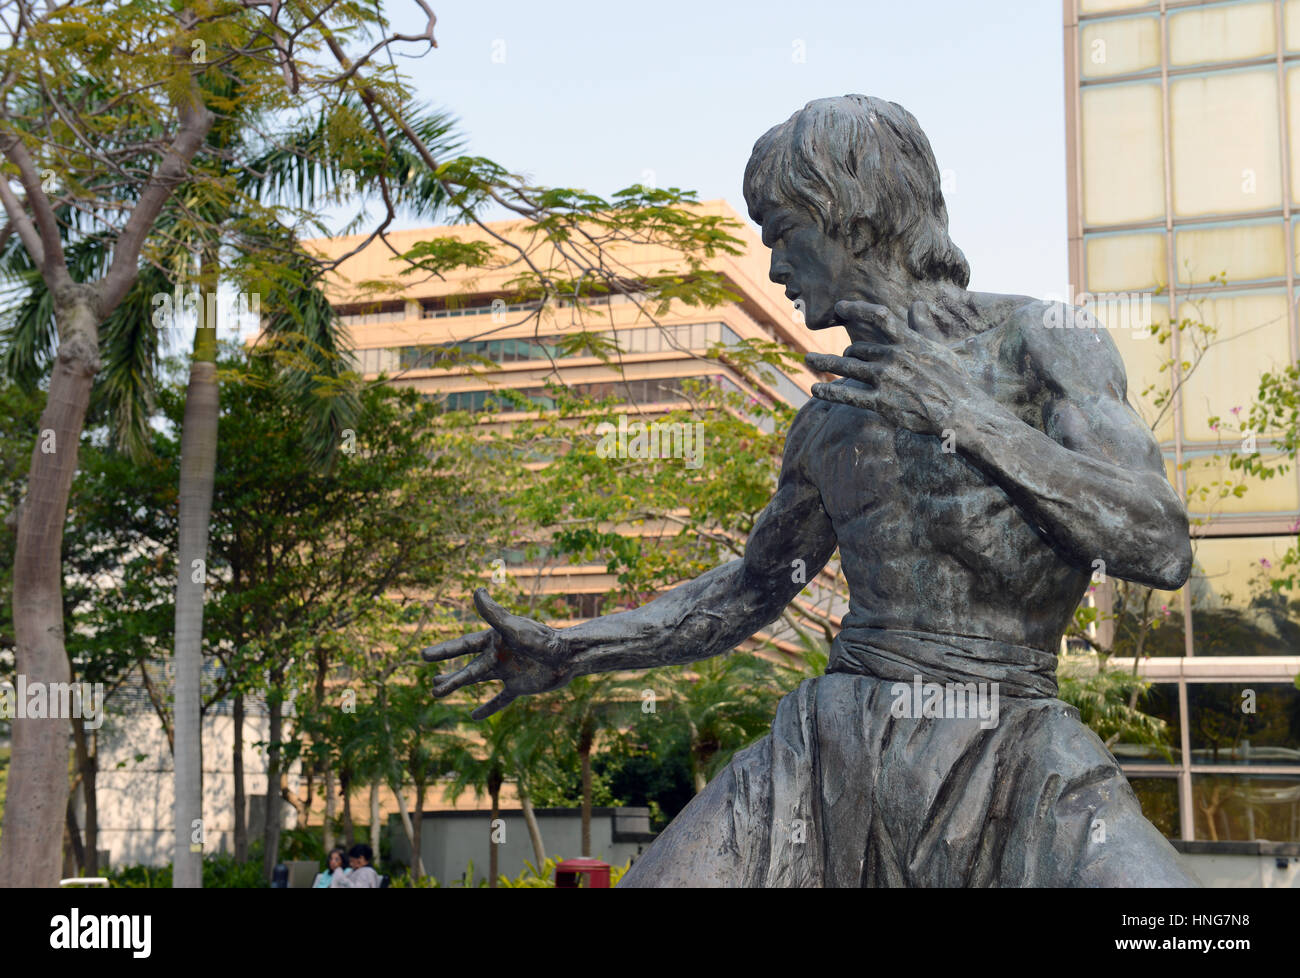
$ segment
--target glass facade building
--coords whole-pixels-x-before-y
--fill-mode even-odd
[[[1280,558],[1296,541],[1300,517],[1300,468],[1269,479],[1244,479],[1226,460],[1250,440],[1266,459],[1276,455],[1274,432],[1248,432],[1247,419],[1263,373],[1283,369],[1300,355],[1300,320],[1296,309],[1297,209],[1300,205],[1300,0],[1231,0],[1227,2],[1064,0],[1070,300],[1095,308],[1125,358],[1129,401],[1157,433],[1170,479],[1187,498],[1196,560],[1192,578],[1178,594],[1153,594],[1143,609],[1107,622],[1107,640],[1120,657],[1141,651],[1139,669],[1156,684],[1145,708],[1168,721],[1174,739],[1169,756],[1139,745],[1113,745],[1152,821],[1171,837],[1199,841],[1300,841],[1300,645],[1297,594],[1269,586]],[[1098,605],[1120,608],[1113,582],[1098,588]]]
[[[306,245],[341,260],[330,303],[351,335],[358,370],[366,377],[411,387],[446,411],[471,410],[485,423],[505,427],[521,415],[521,406],[552,407],[545,384],[558,376],[575,394],[626,401],[651,420],[690,403],[684,392],[693,384],[705,384],[761,402],[803,406],[815,381],[829,379],[796,362],[780,369],[766,365],[757,379],[707,355],[749,341],[776,341],[797,354],[841,352],[845,340],[807,330],[779,284],[768,280],[769,250],[729,205],[719,200],[699,206],[738,223],[733,231],[745,244],[740,255],[717,254],[708,267],[722,276],[735,299],[709,309],[675,302],[652,319],[633,295],[604,295],[539,303],[517,300],[514,268],[457,270],[423,280],[402,278],[388,248],[356,237],[316,240]],[[604,561],[576,566],[551,555],[541,546],[502,555],[513,576],[537,579],[536,593],[561,597],[575,615],[594,615],[618,582]],[[494,240],[488,233],[528,243],[529,233],[516,222],[496,222],[487,229],[464,226],[397,231],[388,236],[400,252],[429,237],[453,234],[469,240]],[[677,254],[641,243],[620,252],[625,266],[650,278],[669,268],[690,271]],[[832,604],[834,572],[829,569],[809,584],[814,601],[837,621],[842,609]],[[800,651],[795,636],[779,622],[763,635],[789,654]],[[355,284],[382,281],[398,286],[373,299]],[[596,357],[588,344],[570,342],[579,331],[611,354],[609,362]],[[663,525],[624,528],[650,539],[668,532]],[[772,422],[764,417],[758,424],[770,432]]]

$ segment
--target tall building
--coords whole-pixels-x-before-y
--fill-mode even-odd
[[[1070,298],[1094,303],[1126,361],[1130,401],[1156,430],[1171,481],[1187,495],[1196,561],[1192,577],[1179,593],[1154,596],[1140,670],[1155,683],[1151,710],[1169,721],[1174,736],[1173,763],[1134,744],[1114,747],[1149,816],[1169,837],[1199,843],[1300,842],[1300,692],[1292,682],[1300,670],[1300,635],[1294,593],[1275,593],[1268,584],[1282,554],[1296,542],[1300,507],[1300,468],[1269,480],[1246,479],[1226,465],[1227,452],[1254,440],[1264,457],[1276,456],[1274,433],[1244,430],[1261,375],[1297,361],[1300,333],[1296,304],[1296,210],[1300,205],[1300,0],[1144,0],[1064,0]],[[1180,323],[1153,336],[1149,324]],[[1143,632],[1142,621],[1128,621],[1130,633]]]
[[[807,330],[782,289],[768,279],[769,253],[751,227],[723,200],[698,205],[704,213],[735,219],[741,225],[732,231],[745,245],[742,256],[720,255],[707,263],[740,299],[711,309],[677,303],[653,321],[634,299],[623,296],[582,300],[588,310],[559,302],[539,320],[535,305],[514,301],[510,283],[520,268],[451,271],[445,278],[397,274],[406,264],[393,261],[394,249],[358,236],[304,241],[306,246],[333,257],[345,256],[330,287],[331,301],[348,329],[361,371],[369,379],[383,374],[440,400],[448,410],[486,411],[505,425],[522,415],[492,393],[510,387],[546,407],[545,378],[558,374],[573,391],[598,397],[611,396],[637,406],[638,417],[650,421],[658,414],[689,406],[678,391],[683,380],[703,381],[771,403],[804,404],[812,384],[821,378],[800,363],[787,371],[771,370],[771,385],[750,383],[730,367],[703,358],[711,347],[751,339],[777,341],[799,355],[812,351],[841,353],[843,340]],[[594,616],[617,581],[603,564],[585,566],[525,560],[523,548],[503,555],[512,575],[543,575],[542,590],[564,596],[578,618]],[[529,239],[527,225],[506,220],[482,228],[462,225],[389,233],[389,243],[398,253],[433,237],[454,236],[466,242],[491,242],[495,235],[522,243]],[[686,270],[683,261],[666,247],[629,244],[617,252],[629,280],[653,278],[668,269]],[[622,351],[622,371],[594,356],[564,356],[557,345],[568,334],[584,329],[615,340]],[[830,609],[830,571],[810,582],[816,607],[837,622],[843,609]],[[491,360],[497,369],[446,366],[435,358],[451,349]],[[362,295],[360,285],[380,281],[402,283],[399,293]],[[799,648],[792,633],[779,630],[763,637],[792,652]]]

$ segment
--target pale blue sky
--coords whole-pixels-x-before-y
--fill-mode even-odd
[[[754,139],[812,99],[849,93],[874,95],[901,103],[917,117],[931,140],[941,169],[950,172],[947,196],[953,237],[972,263],[972,288],[1039,295],[1064,294],[1067,272],[1061,8],[1052,0],[891,0],[717,3],[664,0],[654,3],[432,1],[439,49],[402,63],[423,97],[458,115],[472,151],[547,184],[582,187],[604,195],[652,176],[657,185],[695,189],[701,199],[724,198],[744,212],[741,178]],[[403,0],[391,0],[390,12],[406,10]],[[796,42],[803,44],[804,61],[795,60]]]

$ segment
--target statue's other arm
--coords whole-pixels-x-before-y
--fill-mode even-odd
[[[578,675],[686,663],[725,653],[775,619],[834,552],[837,542],[818,489],[808,476],[806,463],[809,447],[830,410],[826,403],[812,400],[798,414],[787,437],[776,495],[755,521],[743,556],[674,588],[640,608],[597,618],[567,629],[558,629],[506,612],[481,589],[475,594],[476,608],[493,628],[424,650],[425,660],[439,661],[477,652],[477,658],[464,668],[437,681],[434,692],[441,697],[467,684],[500,678],[506,685],[499,695],[472,714],[477,720],[496,712],[518,696],[557,688]]]
[[[1007,327],[1001,359],[1021,375],[1027,396],[1041,411],[1043,432],[1020,418],[977,384],[954,351],[926,336],[928,314],[923,302],[912,305],[908,323],[898,322],[886,308],[861,302],[840,302],[837,314],[875,326],[888,343],[854,343],[843,358],[809,353],[808,364],[860,382],[814,385],[816,397],[875,411],[901,428],[942,437],[952,432],[955,451],[997,483],[1052,545],[1081,569],[1092,569],[1100,559],[1108,575],[1171,591],[1185,583],[1192,561],[1186,511],[1166,476],[1160,450],[1149,428],[1127,403],[1125,373],[1118,351],[1105,329],[1048,329],[1044,304],[1026,306]]]
[[[1186,511],[1166,475],[1162,455],[1152,432],[1127,402],[1125,367],[1113,341],[1105,328],[1047,329],[1040,304],[1025,310],[1025,320],[1008,340],[1007,355],[1026,365],[1041,401],[1044,434],[995,404],[992,411],[965,401],[954,413],[957,450],[993,477],[1054,545],[1083,569],[1092,569],[1099,559],[1108,575],[1171,591],[1187,580],[1192,560]]]

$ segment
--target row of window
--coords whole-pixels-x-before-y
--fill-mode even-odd
[[[562,352],[560,346],[567,334],[549,334],[540,336],[499,339],[454,341],[441,344],[356,350],[362,372],[368,374],[415,369],[433,369],[448,352],[484,357],[498,363],[525,362],[560,358]],[[658,353],[677,350],[704,352],[716,344],[733,345],[740,341],[739,335],[721,322],[714,322],[592,332],[599,339],[615,343],[624,354]]]
[[[1169,123],[1172,217],[1182,219],[1262,212],[1281,208],[1285,184],[1293,202],[1300,201],[1300,64],[1284,68],[1284,106],[1280,100],[1276,66],[1174,76],[1169,78]],[[1084,85],[1080,94],[1083,223],[1091,227],[1165,221],[1166,213],[1164,138],[1164,100],[1159,78],[1114,84]],[[1289,118],[1290,174],[1281,173],[1282,112]]]
[[[1167,63],[1171,69],[1270,58],[1276,55],[1277,35],[1273,0],[1246,0],[1242,2],[1218,4],[1214,6],[1168,11],[1166,24],[1168,46]],[[1162,58],[1162,34],[1159,14],[1136,11],[1124,17],[1084,20],[1080,25],[1080,74],[1085,78],[1101,78],[1160,69]],[[1284,6],[1283,47],[1286,52],[1300,52],[1300,3],[1290,0]],[[1139,3],[1132,0],[1083,0],[1081,13],[1090,13],[1122,7],[1150,9],[1155,3]]]
[[[574,394],[588,396],[595,400],[613,397],[632,403],[647,404],[669,403],[685,399],[682,393],[684,383],[692,381],[718,387],[727,392],[739,392],[740,388],[723,375],[647,379],[635,379],[567,385]],[[442,411],[468,411],[477,413],[520,410],[517,405],[497,391],[473,391],[426,394],[427,398],[437,400]],[[517,392],[538,409],[554,409],[556,404],[543,387],[520,388]]]
[[[1238,444],[1247,421],[1246,413],[1264,371],[1281,371],[1290,361],[1290,325],[1284,289],[1216,293],[1191,297],[1179,296],[1177,320],[1204,324],[1214,332],[1207,334],[1194,327],[1181,332],[1181,359],[1189,365],[1180,388],[1184,444]],[[1099,292],[1092,310],[1106,327],[1124,361],[1128,383],[1128,399],[1162,444],[1174,442],[1176,421],[1168,397],[1173,385],[1169,365],[1173,359],[1172,337],[1162,343],[1149,330],[1150,323],[1167,325],[1171,317],[1167,297],[1131,294],[1112,300],[1110,294]],[[1225,500],[1225,512],[1283,510],[1296,508],[1294,478],[1256,484],[1238,500]],[[1213,470],[1201,476],[1207,484],[1222,475],[1209,457],[1192,465]],[[1261,504],[1270,493],[1282,493],[1285,497]],[[1090,263],[1088,273],[1090,283],[1096,267]],[[1197,342],[1205,349],[1197,353]]]
[[[1300,656],[1300,601],[1293,590],[1275,590],[1271,582],[1284,572],[1284,561],[1297,542],[1295,535],[1268,537],[1206,537],[1193,540],[1195,559],[1192,573],[1182,592],[1151,592],[1132,585],[1117,585],[1112,580],[1097,586],[1109,595],[1107,627],[1113,630],[1112,653],[1125,658],[1134,655],[1140,641],[1143,656],[1178,657],[1186,655],[1183,591],[1191,597],[1191,646],[1195,656]]]
[[[443,318],[489,314],[500,316],[539,309],[541,305],[540,301],[506,303],[503,299],[475,297],[460,304],[452,304],[455,300],[431,300],[420,305],[419,318]],[[339,312],[338,317],[345,325],[370,325],[407,320],[406,300],[372,303],[372,308],[361,307],[356,311]],[[633,301],[629,296],[619,296],[586,298],[576,303],[572,300],[551,300],[549,305],[555,308],[569,308],[578,304],[590,305],[622,304]]]
[[[446,300],[431,300],[421,305],[421,318],[442,318],[490,314],[500,316],[539,309],[543,305],[540,300],[508,303],[502,299],[477,297],[461,303],[455,302],[454,298]],[[588,297],[576,300],[553,298],[546,304],[553,308],[572,308],[579,305],[593,306],[619,305],[635,301],[637,296],[616,295]]]
[[[1270,683],[1223,683],[1187,682],[1189,765],[1278,765],[1300,769],[1300,690],[1292,684]],[[1144,712],[1166,721],[1170,735],[1169,754],[1151,745],[1116,743],[1111,750],[1121,763],[1164,764],[1182,765],[1181,736],[1182,719],[1179,707],[1177,682],[1154,682],[1141,706]]]
[[[1230,842],[1251,841],[1300,842],[1300,773],[1264,775],[1196,774],[1191,775],[1194,835],[1196,841]],[[1139,799],[1144,816],[1168,838],[1181,838],[1178,782],[1176,777],[1129,774],[1128,779]]]

